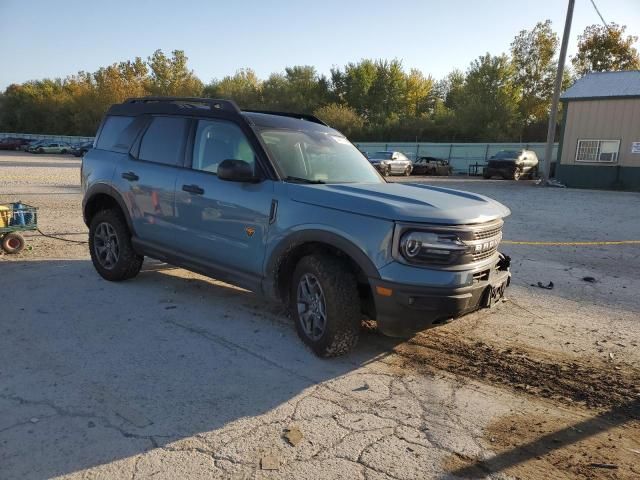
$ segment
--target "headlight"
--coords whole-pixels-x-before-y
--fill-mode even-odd
[[[395,259],[400,262],[418,266],[446,268],[472,264],[490,259],[497,254],[497,249],[502,238],[502,232],[503,220],[497,219],[492,221],[478,224],[462,225],[421,225],[396,223],[394,230],[392,245],[392,254]]]
[[[468,250],[469,246],[465,244],[455,234],[420,231],[410,231],[403,234],[400,240],[400,252],[407,261],[418,263],[429,263],[448,264],[452,263],[459,257],[465,254]]]

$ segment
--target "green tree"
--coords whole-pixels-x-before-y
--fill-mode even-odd
[[[168,57],[160,50],[156,50],[151,57],[148,58],[148,63],[151,73],[147,83],[147,91],[154,95],[169,96],[199,96],[203,90],[203,84],[187,66],[188,59],[183,51],[179,50],[172,51],[172,56]]]
[[[537,122],[544,122],[548,115],[552,97],[557,66],[555,56],[558,44],[558,37],[552,29],[550,19],[543,22],[538,22],[532,30],[522,30],[515,38],[511,45],[511,55],[514,72],[514,84],[520,91],[519,111],[523,124],[523,131],[530,125]]]
[[[514,74],[513,67],[507,55],[493,56],[488,53],[472,62],[466,76],[465,84],[455,114],[460,130],[469,139],[487,141],[507,141],[514,138],[518,123],[518,108],[519,96],[518,89],[514,82]]]
[[[331,69],[331,82],[334,94],[338,100],[351,106],[361,115],[368,117],[370,113],[371,106],[370,91],[376,79],[377,73],[377,68],[374,61],[366,59],[356,63],[350,63],[345,66],[344,71],[337,68]]]
[[[314,114],[319,118],[332,127],[338,130],[348,137],[361,134],[364,123],[363,118],[356,112],[354,108],[342,104],[332,103],[314,110]]]
[[[262,107],[262,83],[255,73],[252,69],[247,68],[239,70],[232,76],[226,76],[221,80],[214,80],[204,88],[204,95],[211,98],[216,98],[233,99],[241,108],[250,109],[256,109]]]
[[[328,82],[324,77],[318,75],[314,67],[310,66],[295,66],[286,68],[284,74],[278,73],[271,74],[269,78],[263,83],[262,95],[265,108],[284,111],[294,111],[310,113],[323,104],[327,102],[329,97]]]
[[[638,40],[638,36],[624,35],[626,27],[612,23],[606,28],[601,25],[595,25],[587,26],[582,34],[578,38],[578,51],[572,62],[576,75],[580,77],[589,72],[632,70],[640,69],[640,58],[637,49],[632,46]]]
[[[394,59],[390,62],[385,60],[379,60],[375,62],[376,70],[376,74],[375,79],[369,91],[368,100],[371,120],[378,123],[391,125],[398,122],[402,113],[406,111],[407,84],[406,77],[400,61]]]
[[[435,101],[434,82],[433,78],[430,76],[425,77],[421,71],[416,69],[412,69],[406,77],[406,115],[410,117],[417,117],[428,112],[433,110]]]

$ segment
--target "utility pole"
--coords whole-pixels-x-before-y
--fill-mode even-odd
[[[549,179],[551,160],[553,152],[553,148],[556,126],[559,99],[564,69],[566,55],[571,26],[575,0],[569,0],[564,30],[562,40],[561,48],[558,61],[558,65],[549,119],[547,139],[542,175],[542,184],[546,185]]]

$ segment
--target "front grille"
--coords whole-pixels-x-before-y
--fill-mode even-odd
[[[496,225],[495,224],[485,229],[479,229],[474,232],[474,239],[477,240],[485,239],[489,238],[494,237],[501,233],[502,229],[502,222]]]
[[[489,250],[473,254],[473,260],[477,262],[478,261],[484,260],[490,257],[496,252],[497,248],[498,247],[495,247]]]
[[[475,243],[483,243],[486,239],[487,243],[493,240],[497,240],[495,245],[488,249],[483,250],[479,252],[472,253],[473,262],[481,261],[489,258],[494,255],[498,248],[499,241],[502,235],[503,220],[490,222],[485,225],[478,225],[473,231],[473,236]]]

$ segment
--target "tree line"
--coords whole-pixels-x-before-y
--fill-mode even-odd
[[[474,60],[465,71],[455,69],[442,79],[437,80],[417,69],[405,70],[400,60],[366,59],[331,69],[329,76],[320,74],[311,66],[292,66],[263,80],[250,68],[242,69],[231,75],[204,84],[189,67],[186,53],[177,49],[168,56],[159,49],[145,60],[140,57],[101,68],[93,73],[83,72],[64,78],[36,80],[10,85],[0,96],[0,131],[93,136],[108,106],[130,97],[150,95],[173,96],[197,96],[234,99],[241,108],[313,113],[356,141],[544,141],[546,134],[546,127],[557,65],[558,37],[548,19],[518,33],[507,52],[496,56],[488,53]],[[640,69],[640,57],[633,45],[637,37],[625,34],[626,27],[612,24],[607,27],[590,25],[578,38],[578,50],[563,78],[564,88],[587,72]]]

